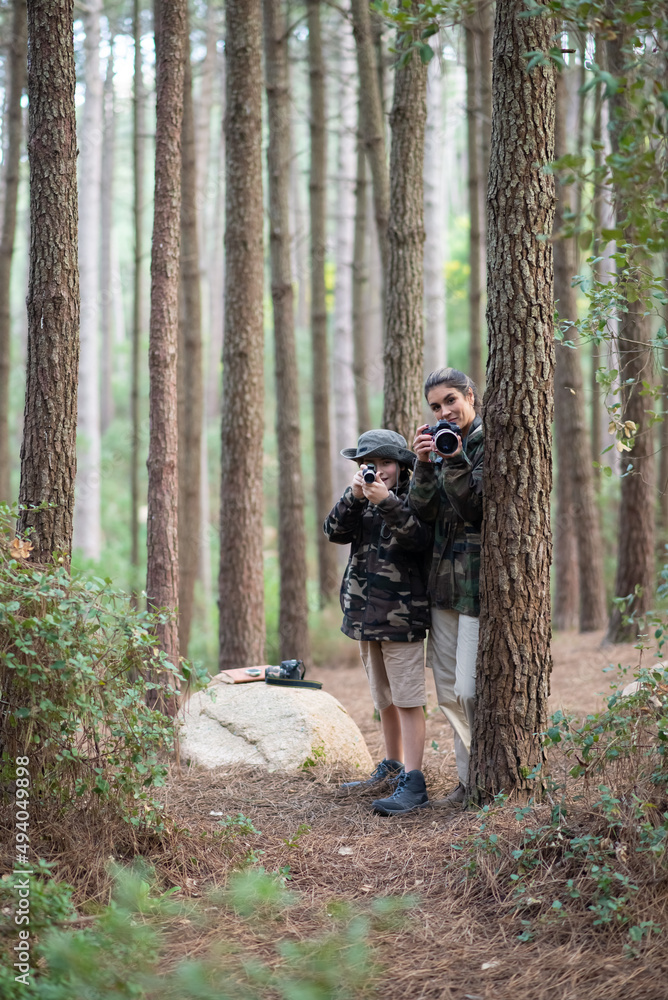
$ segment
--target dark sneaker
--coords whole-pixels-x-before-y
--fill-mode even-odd
[[[392,759],[383,759],[377,766],[371,775],[368,779],[349,782],[344,783],[339,786],[342,791],[363,791],[370,790],[379,791],[387,784],[390,788],[403,772],[403,763]]]
[[[386,816],[406,813],[429,805],[425,781],[423,773],[418,769],[408,772],[404,772],[400,777],[393,793],[390,797],[374,801],[373,806],[374,811]]]
[[[449,795],[442,799],[432,800],[431,804],[433,808],[442,809],[460,809],[464,807],[466,800],[466,791],[464,785],[460,782]]]

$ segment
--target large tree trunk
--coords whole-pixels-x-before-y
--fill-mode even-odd
[[[78,216],[76,169],[77,154],[72,0],[55,5],[49,0],[31,0],[28,12],[28,86],[29,108],[28,149],[30,168],[30,267],[27,303],[28,319],[28,341],[23,441],[21,451],[21,467],[19,532],[32,528],[33,559],[47,563],[57,549],[70,561],[76,466],[77,389],[79,354],[79,285],[77,231]],[[36,512],[29,508],[42,504],[54,505]]]
[[[334,546],[330,545],[321,528],[333,501],[329,407],[329,378],[325,273],[326,244],[326,163],[325,72],[322,48],[320,17],[320,0],[307,0],[309,38],[309,70],[311,101],[310,112],[311,162],[309,185],[311,228],[311,317],[312,339],[312,403],[313,409],[316,523],[318,558],[320,603],[324,604],[333,599],[337,591],[338,576]]]
[[[104,91],[103,118],[103,144],[101,188],[100,290],[101,350],[100,383],[100,427],[102,435],[106,432],[114,416],[114,406],[112,386],[113,360],[112,319],[115,295],[120,295],[120,287],[114,287],[112,248],[113,210],[113,191],[115,148],[114,50],[114,36],[112,28]]]
[[[262,417],[258,402],[264,395],[263,366],[263,213],[261,147],[262,135],[262,32],[260,0],[226,0],[226,106],[225,321],[223,355],[223,389],[219,589],[220,634],[220,669],[263,663],[265,639],[263,571]]]
[[[350,0],[357,55],[360,95],[360,107],[361,129],[372,176],[373,199],[378,241],[381,256],[383,281],[382,292],[383,309],[386,309],[387,274],[389,263],[389,248],[388,225],[390,210],[390,185],[386,152],[384,116],[380,83],[382,68],[378,65],[371,14],[367,0]]]
[[[550,667],[550,571],[551,549],[550,515],[553,352],[553,281],[551,235],[554,207],[554,180],[543,168],[554,158],[554,69],[544,65],[527,74],[525,52],[549,50],[552,27],[547,17],[525,17],[522,0],[497,0],[494,42],[493,109],[490,178],[488,198],[488,304],[489,356],[484,409],[485,453],[481,572],[481,627],[477,669],[477,697],[469,780],[472,797],[481,802],[502,791],[525,797],[534,789],[528,775],[542,759],[541,735],[546,723]]]
[[[467,130],[467,154],[470,232],[469,237],[469,374],[477,386],[482,385],[482,318],[481,314],[482,296],[482,228],[480,110],[479,105],[480,83],[480,54],[476,50],[476,31],[471,15],[465,24]]]
[[[623,598],[639,593],[625,606],[624,613],[640,616],[647,611],[652,600],[655,573],[654,562],[654,467],[653,436],[643,389],[643,381],[652,382],[651,331],[645,302],[640,299],[634,302],[628,301],[626,310],[620,313],[617,341],[622,391],[622,420],[635,422],[635,443],[630,453],[623,455],[618,537],[618,558],[614,597]],[[629,40],[629,31],[624,31],[606,42],[609,72],[617,78],[624,78],[623,86],[610,98],[611,117],[610,132],[613,155],[619,151],[623,131],[633,111],[630,107],[630,89],[634,84],[634,74],[628,70],[628,58],[624,49]],[[638,623],[624,624],[622,611],[616,604],[610,616],[607,638],[610,642],[631,641],[637,635]],[[614,191],[616,216],[619,225],[624,224],[627,216],[624,191],[618,187]],[[632,226],[627,226],[624,233],[624,244],[631,247],[636,242]]]
[[[134,181],[133,204],[134,252],[133,285],[133,303],[130,404],[131,426],[130,488],[131,492],[131,564],[133,572],[133,593],[138,584],[139,550],[139,460],[140,438],[139,387],[140,353],[143,311],[142,294],[143,265],[144,153],[145,144],[144,135],[144,94],[141,47],[141,27],[140,0],[134,0],[133,7],[134,58],[133,131],[133,175]]]
[[[179,636],[180,655],[187,656],[193,612],[195,582],[199,565],[200,529],[200,495],[201,445],[203,401],[200,268],[197,208],[197,164],[189,35],[185,33],[183,115],[181,139],[181,237],[179,305],[178,382],[178,468]]]
[[[304,498],[301,465],[298,374],[294,324],[294,298],[291,269],[290,219],[289,202],[291,146],[287,46],[282,0],[263,0],[266,84],[269,118],[269,144],[267,154],[269,190],[271,277],[275,345],[276,423],[279,470],[279,562],[280,584],[279,629],[280,658],[310,660],[307,593],[306,542],[304,523]]]
[[[179,597],[178,516],[178,482],[177,371],[179,259],[181,191],[181,132],[183,112],[184,58],[187,34],[187,0],[162,0],[156,7],[157,74],[154,216],[151,258],[151,302],[149,332],[149,420],[147,548],[147,601],[150,608],[165,608],[171,614],[167,621],[156,628],[159,643],[171,664],[178,665],[179,650],[178,627],[175,614]],[[156,702],[168,711],[173,711],[174,703],[163,696]]]
[[[74,544],[88,558],[98,560],[101,550],[101,511],[100,466],[101,459],[99,369],[99,291],[100,231],[102,148],[100,138],[103,133],[103,86],[99,64],[101,0],[90,0],[83,9],[83,20],[85,31],[85,95],[80,136],[79,248],[81,303],[77,451],[78,462],[74,530]]]
[[[585,407],[584,388],[579,351],[557,343],[555,378],[555,432],[557,448],[558,485],[564,487],[565,500],[558,488],[557,521],[555,536],[555,624],[557,628],[571,627],[570,611],[577,615],[580,631],[591,631],[604,627],[606,619],[602,545]],[[576,293],[571,283],[577,267],[574,238],[561,238],[554,242],[554,279],[555,301],[560,320],[576,321],[577,317]],[[567,153],[566,131],[567,85],[563,72],[558,80],[555,132],[555,153],[558,159]],[[564,224],[564,213],[571,210],[569,190],[563,185],[558,193],[554,229],[559,234]],[[571,578],[567,557],[574,546],[573,559],[579,587]],[[571,589],[576,599],[572,604],[569,600]]]
[[[355,216],[353,266],[352,315],[354,374],[358,435],[370,429],[369,390],[367,367],[366,306],[368,280],[367,239],[367,228],[366,224],[367,208],[366,156],[360,131],[359,110],[358,111],[357,163],[355,195]]]
[[[390,120],[392,131],[390,171],[391,189],[389,227],[389,258],[386,331],[384,356],[385,372],[383,425],[402,434],[410,442],[421,419],[421,393],[423,374],[423,281],[424,219],[423,183],[427,69],[415,52],[409,62],[395,71],[394,99]],[[417,13],[417,3],[413,2],[413,9]]]
[[[425,319],[424,342],[424,374],[446,366],[447,347],[445,282],[444,269],[447,224],[445,206],[445,187],[443,174],[444,126],[444,87],[440,60],[435,57],[429,62],[427,92],[427,116],[425,136],[424,181],[424,221],[426,237],[424,251],[424,305]]]
[[[12,500],[10,493],[9,397],[10,371],[10,281],[16,226],[19,169],[23,130],[22,125],[21,97],[26,84],[27,66],[27,35],[26,0],[13,0],[12,33],[8,60],[5,64],[6,81],[5,85],[6,103],[3,131],[8,136],[4,153],[4,200],[2,216],[2,235],[0,243],[0,502],[8,503]]]
[[[332,382],[334,409],[334,493],[339,497],[350,481],[350,462],[340,455],[341,450],[355,443],[357,436],[357,422],[354,373],[354,354],[352,325],[353,313],[352,296],[355,212],[356,150],[356,67],[353,38],[344,24],[339,35],[339,137],[336,176],[335,274],[332,357]]]

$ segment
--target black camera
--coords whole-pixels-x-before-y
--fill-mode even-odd
[[[367,463],[366,468],[363,474],[363,478],[365,483],[374,483],[375,481],[376,467],[374,463]]]
[[[433,437],[435,450],[445,455],[450,455],[457,451],[461,434],[459,426],[442,418],[436,425],[427,428],[423,433],[429,434]]]
[[[280,665],[276,666],[271,665],[265,668],[265,678],[269,677],[278,679],[299,680],[303,678],[305,671],[303,661],[295,659],[283,660]]]

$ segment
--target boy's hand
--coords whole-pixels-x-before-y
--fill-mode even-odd
[[[429,424],[424,424],[418,428],[413,442],[412,449],[417,455],[418,461],[426,463],[430,462],[430,453],[434,451],[434,443],[431,435],[424,433]]]
[[[353,494],[356,499],[364,499],[364,488],[363,472],[362,468],[359,468],[354,477],[351,483],[351,487]]]
[[[381,479],[380,474],[376,472],[374,483],[365,483],[363,480],[363,493],[367,500],[374,504],[378,504],[389,495],[389,491]]]

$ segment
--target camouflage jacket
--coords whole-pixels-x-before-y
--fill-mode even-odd
[[[340,592],[341,606],[344,616],[341,631],[357,640],[414,642],[423,640],[429,624],[429,604],[426,588],[429,558],[433,535],[432,529],[414,516],[407,503],[408,486],[405,482],[378,505],[355,498],[349,486],[335,505],[324,523],[324,530],[330,541],[340,544],[350,544],[351,549]]]
[[[422,520],[434,525],[434,546],[428,586],[432,607],[454,610],[472,616],[479,616],[479,585],[482,503],[483,433],[481,417],[477,416],[464,443],[464,453],[456,458],[446,460],[440,465],[417,462],[410,488],[409,504]]]

